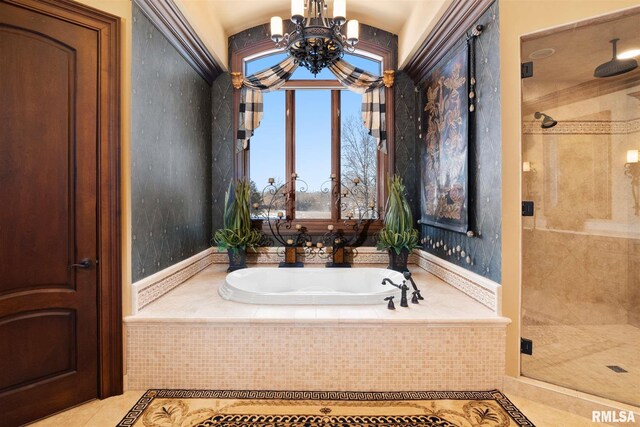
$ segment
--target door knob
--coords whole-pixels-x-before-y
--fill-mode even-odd
[[[86,258],[80,261],[80,263],[71,265],[70,268],[78,268],[87,269],[91,267],[91,263],[90,259]]]

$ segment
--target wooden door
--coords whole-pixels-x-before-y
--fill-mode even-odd
[[[76,23],[26,8],[0,2],[0,415],[0,425],[17,425],[39,418],[98,396],[98,276],[96,266],[98,254],[98,165],[99,69],[97,32]]]

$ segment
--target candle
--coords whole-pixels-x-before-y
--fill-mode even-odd
[[[288,245],[291,245],[295,242],[291,239],[288,239],[287,242]]]
[[[531,170],[531,163],[529,162],[523,162],[522,167],[523,172],[530,172]]]
[[[316,246],[319,248],[322,248],[323,247],[323,243],[321,242],[317,242]]]
[[[375,206],[375,202],[370,202],[369,204],[369,208],[373,209]]]
[[[357,185],[360,183],[360,179],[357,177],[356,176],[353,180],[353,182],[356,186]]]
[[[627,163],[638,163],[639,161],[639,156],[640,150],[628,150],[627,153]]]
[[[351,219],[354,215],[354,213],[353,212],[349,212],[348,214],[348,218]]]
[[[332,181],[333,180],[336,179],[336,174],[334,174],[332,173],[330,177]]]
[[[333,224],[329,224],[327,227],[329,231],[330,229],[330,231],[334,230],[334,226]]]
[[[274,178],[268,178],[268,182],[269,184],[273,184],[275,182]]]
[[[346,16],[346,0],[334,0],[333,7],[333,15],[334,21],[339,22],[340,24],[344,23]]]
[[[277,214],[278,218],[282,218],[284,216],[283,212],[279,211]]]
[[[294,23],[301,22],[304,17],[304,0],[292,0],[291,3],[291,19]]]
[[[302,228],[301,224],[296,224],[295,228],[298,230],[300,230]]]
[[[358,41],[359,37],[359,24],[357,20],[350,20],[347,24],[347,40],[352,43],[354,43]]]
[[[312,242],[308,241],[307,240],[306,245],[307,247],[311,247],[312,246]]]
[[[270,25],[271,35],[271,39],[277,42],[281,40],[283,36],[283,22],[281,18],[277,16],[275,16],[271,18]]]
[[[259,203],[253,203],[253,207],[254,209],[258,209],[260,205]]]
[[[342,190],[342,195],[345,196],[347,195],[347,190],[345,189]]]

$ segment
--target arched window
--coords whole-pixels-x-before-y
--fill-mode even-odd
[[[359,205],[373,208],[379,211],[384,207],[386,178],[392,167],[393,155],[378,152],[375,139],[369,135],[361,120],[361,95],[351,92],[341,85],[327,68],[314,77],[306,68],[299,67],[290,79],[281,89],[263,94],[263,119],[251,139],[247,150],[237,154],[235,175],[251,180],[259,192],[268,184],[269,177],[277,183],[286,183],[294,172],[308,185],[298,184],[294,203],[285,207],[287,215],[296,222],[302,222],[312,234],[325,232],[329,224],[340,225],[353,211],[354,207],[336,202],[336,195],[329,191],[332,176],[343,185],[351,185],[356,178],[361,186]],[[232,65],[246,76],[265,69],[285,59],[287,54],[280,51],[257,51],[232,56]],[[381,75],[385,67],[385,57],[377,53],[362,51],[344,55],[346,61],[375,75]],[[393,101],[387,107],[388,153],[393,152],[393,121]],[[370,232],[379,229],[379,221],[373,222]],[[368,211],[363,213],[365,218],[376,217]]]

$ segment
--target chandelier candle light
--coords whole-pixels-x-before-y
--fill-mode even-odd
[[[327,0],[291,0],[291,20],[295,25],[295,29],[290,33],[284,33],[282,17],[271,17],[271,37],[278,48],[285,48],[294,59],[296,63],[303,66],[315,75],[343,56],[344,52],[353,52],[359,38],[359,25],[357,20],[350,20],[347,24],[347,32],[346,36],[341,32],[341,28],[346,21],[346,0],[333,0],[333,19],[326,18]],[[305,8],[308,14],[305,20]]]

